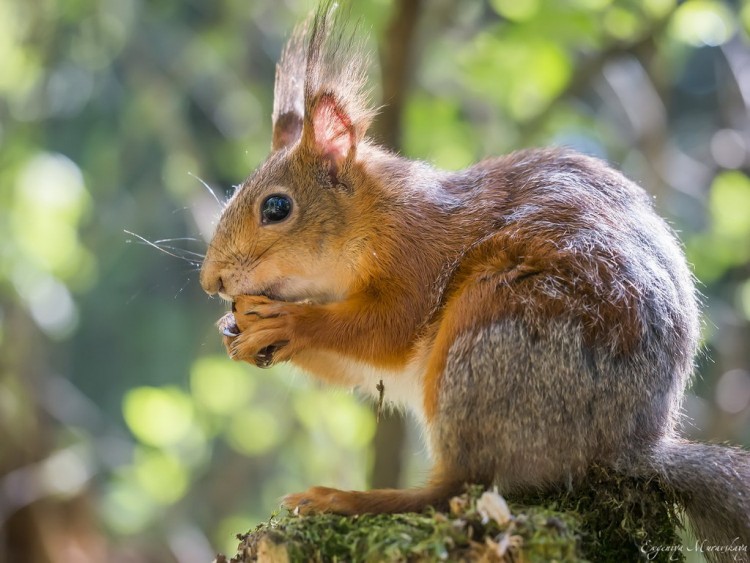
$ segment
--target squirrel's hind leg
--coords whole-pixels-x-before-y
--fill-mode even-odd
[[[477,330],[464,333],[455,338],[445,361],[435,398],[434,414],[427,424],[433,452],[456,467],[464,468],[469,483],[477,482],[477,477],[487,476],[505,494],[557,484],[569,484],[581,477],[593,462],[610,463],[633,431],[635,415],[625,399],[617,395],[615,385],[598,384],[594,379],[620,380],[620,388],[628,386],[622,369],[612,369],[583,343],[580,328],[575,321],[549,320],[546,326],[536,329],[519,320],[507,318]],[[595,373],[588,364],[601,364],[601,372]],[[603,396],[608,388],[613,396],[609,399]]]

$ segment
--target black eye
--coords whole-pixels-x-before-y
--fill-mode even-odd
[[[261,206],[262,223],[270,223],[279,222],[285,219],[291,211],[292,203],[288,197],[281,195],[271,195],[264,200]]]

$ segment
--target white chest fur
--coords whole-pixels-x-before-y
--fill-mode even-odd
[[[302,368],[311,372],[325,381],[334,382],[355,388],[361,393],[379,399],[378,383],[383,382],[385,401],[397,407],[409,409],[420,423],[424,424],[423,397],[422,381],[424,373],[424,362],[415,358],[402,369],[395,370],[382,368],[331,352],[323,351],[316,351],[313,357],[307,357],[299,363]]]

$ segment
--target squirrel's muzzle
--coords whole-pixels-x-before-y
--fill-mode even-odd
[[[200,283],[205,292],[211,295],[225,291],[224,283],[222,277],[221,265],[211,259],[209,252],[206,256],[201,267],[200,276]]]

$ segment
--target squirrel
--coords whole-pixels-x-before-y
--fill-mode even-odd
[[[602,161],[564,148],[529,149],[486,160],[459,172],[443,171],[385,150],[366,137],[375,112],[368,100],[365,50],[327,2],[293,31],[277,65],[270,156],[235,192],[223,210],[201,268],[201,287],[235,303],[219,324],[230,357],[258,365],[289,361],[325,382],[374,391],[382,379],[388,399],[412,410],[425,432],[434,464],[428,483],[422,488],[348,491],[319,487],[285,497],[283,505],[300,513],[331,512],[346,515],[416,511],[443,504],[468,483],[495,485],[505,494],[576,482],[595,464],[632,476],[659,479],[681,502],[699,539],[716,546],[750,545],[750,452],[738,448],[691,442],[678,436],[681,400],[694,366],[700,330],[699,300],[692,275],[675,234],[653,208],[647,192]]]

